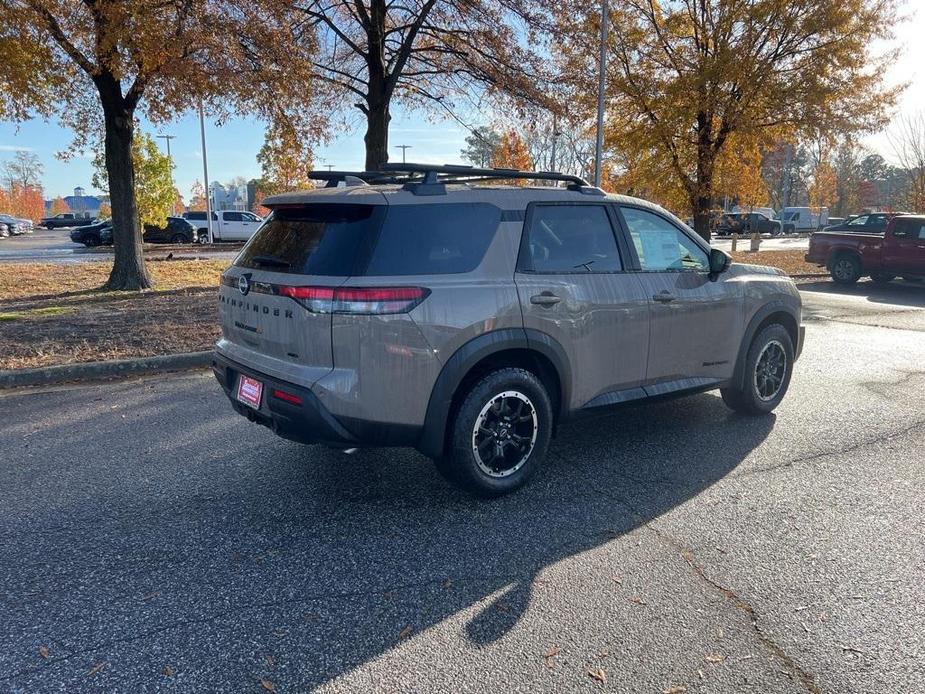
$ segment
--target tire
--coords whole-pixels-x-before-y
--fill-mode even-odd
[[[186,237],[182,234],[174,234],[171,239],[171,244],[182,244],[187,243]]]
[[[90,236],[84,241],[84,245],[89,248],[92,247],[96,247],[101,245],[101,238],[98,236]]]
[[[541,381],[531,372],[518,368],[503,368],[490,373],[476,382],[464,397],[451,422],[450,439],[447,453],[435,461],[440,472],[451,483],[475,495],[488,498],[507,494],[523,486],[541,465],[548,449],[553,423],[551,399]]]
[[[895,275],[885,274],[875,274],[871,276],[872,281],[877,284],[886,284],[890,282],[895,279]]]
[[[787,392],[792,373],[794,358],[794,348],[790,335],[784,326],[777,324],[771,324],[762,329],[753,340],[746,355],[744,378],[744,386],[740,388],[722,388],[721,395],[724,402],[731,410],[750,415],[763,415],[772,412],[779,404]]]
[[[847,286],[855,284],[861,278],[861,265],[860,261],[856,256],[850,255],[842,255],[835,258],[832,262],[829,269],[831,277],[836,283]]]

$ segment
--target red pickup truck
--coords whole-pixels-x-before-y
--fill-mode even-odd
[[[910,281],[922,281],[925,277],[925,215],[903,215],[892,218],[884,233],[830,232],[816,232],[810,238],[809,252],[804,258],[807,262],[826,267],[835,282],[846,285],[855,284],[862,276],[870,276],[875,282],[886,283],[898,276]]]

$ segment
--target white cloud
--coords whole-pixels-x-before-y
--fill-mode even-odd
[[[0,151],[10,152],[27,151],[35,151],[34,148],[14,145],[0,145]]]

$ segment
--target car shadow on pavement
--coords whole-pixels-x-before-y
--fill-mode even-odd
[[[735,469],[772,431],[776,417],[746,418],[732,414],[715,395],[698,395],[678,401],[641,405],[565,425],[552,445],[548,461],[529,486],[510,496],[490,501],[474,500],[444,484],[427,462],[411,474],[406,463],[383,461],[376,451],[360,452],[357,460],[339,461],[326,451],[313,464],[313,474],[326,508],[368,502],[392,508],[378,520],[389,526],[399,540],[392,550],[398,555],[421,558],[430,571],[430,584],[469,582],[481,586],[474,596],[481,606],[465,625],[465,635],[475,647],[495,642],[513,629],[530,607],[538,577],[546,568],[636,530],[704,491]],[[353,643],[393,638],[396,633],[371,636],[362,620],[348,620],[345,625]],[[441,620],[472,606],[468,600],[454,601],[450,591],[446,591],[444,607],[436,612]],[[379,556],[371,565],[357,564],[356,570],[382,575]],[[429,627],[417,617],[408,617],[416,629]],[[345,479],[342,466],[361,465]]]
[[[14,433],[22,468],[6,475],[8,509],[0,517],[6,566],[18,568],[2,576],[11,610],[0,650],[14,656],[0,682],[28,681],[39,688],[81,690],[94,662],[112,663],[98,681],[103,689],[142,690],[156,684],[166,663],[192,683],[207,682],[212,690],[242,690],[264,675],[296,691],[318,687],[402,645],[410,635],[461,619],[460,635],[475,647],[488,646],[513,631],[535,603],[537,587],[563,561],[598,548],[652,522],[711,487],[741,464],[771,433],[776,417],[742,418],[729,412],[718,397],[708,394],[630,408],[563,426],[546,462],[528,486],[513,495],[489,501],[475,499],[449,486],[425,457],[405,450],[370,449],[352,455],[285,442],[228,411],[223,395],[192,381],[184,400],[171,391],[127,390],[126,403],[107,418],[55,423],[41,441]],[[66,441],[74,459],[55,454],[55,436]],[[33,655],[50,642],[56,655],[44,662]],[[190,403],[202,408],[200,417],[189,420]],[[601,578],[603,590],[621,566]]]
[[[911,282],[900,278],[886,284],[879,284],[872,281],[862,281],[853,285],[843,286],[829,280],[803,283],[799,285],[799,290],[835,295],[862,297],[873,303],[891,304],[897,306],[904,306],[925,308],[925,282]]]

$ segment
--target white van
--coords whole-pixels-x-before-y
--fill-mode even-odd
[[[213,237],[215,241],[229,241],[248,240],[253,235],[263,222],[262,218],[252,212],[231,210],[222,210],[212,212],[213,226],[212,224]],[[207,238],[206,211],[189,211],[182,216],[196,226],[199,233],[199,238]]]
[[[817,208],[803,207],[786,207],[781,212],[780,219],[783,225],[784,234],[791,233],[811,232],[823,228],[828,222],[828,207]]]

